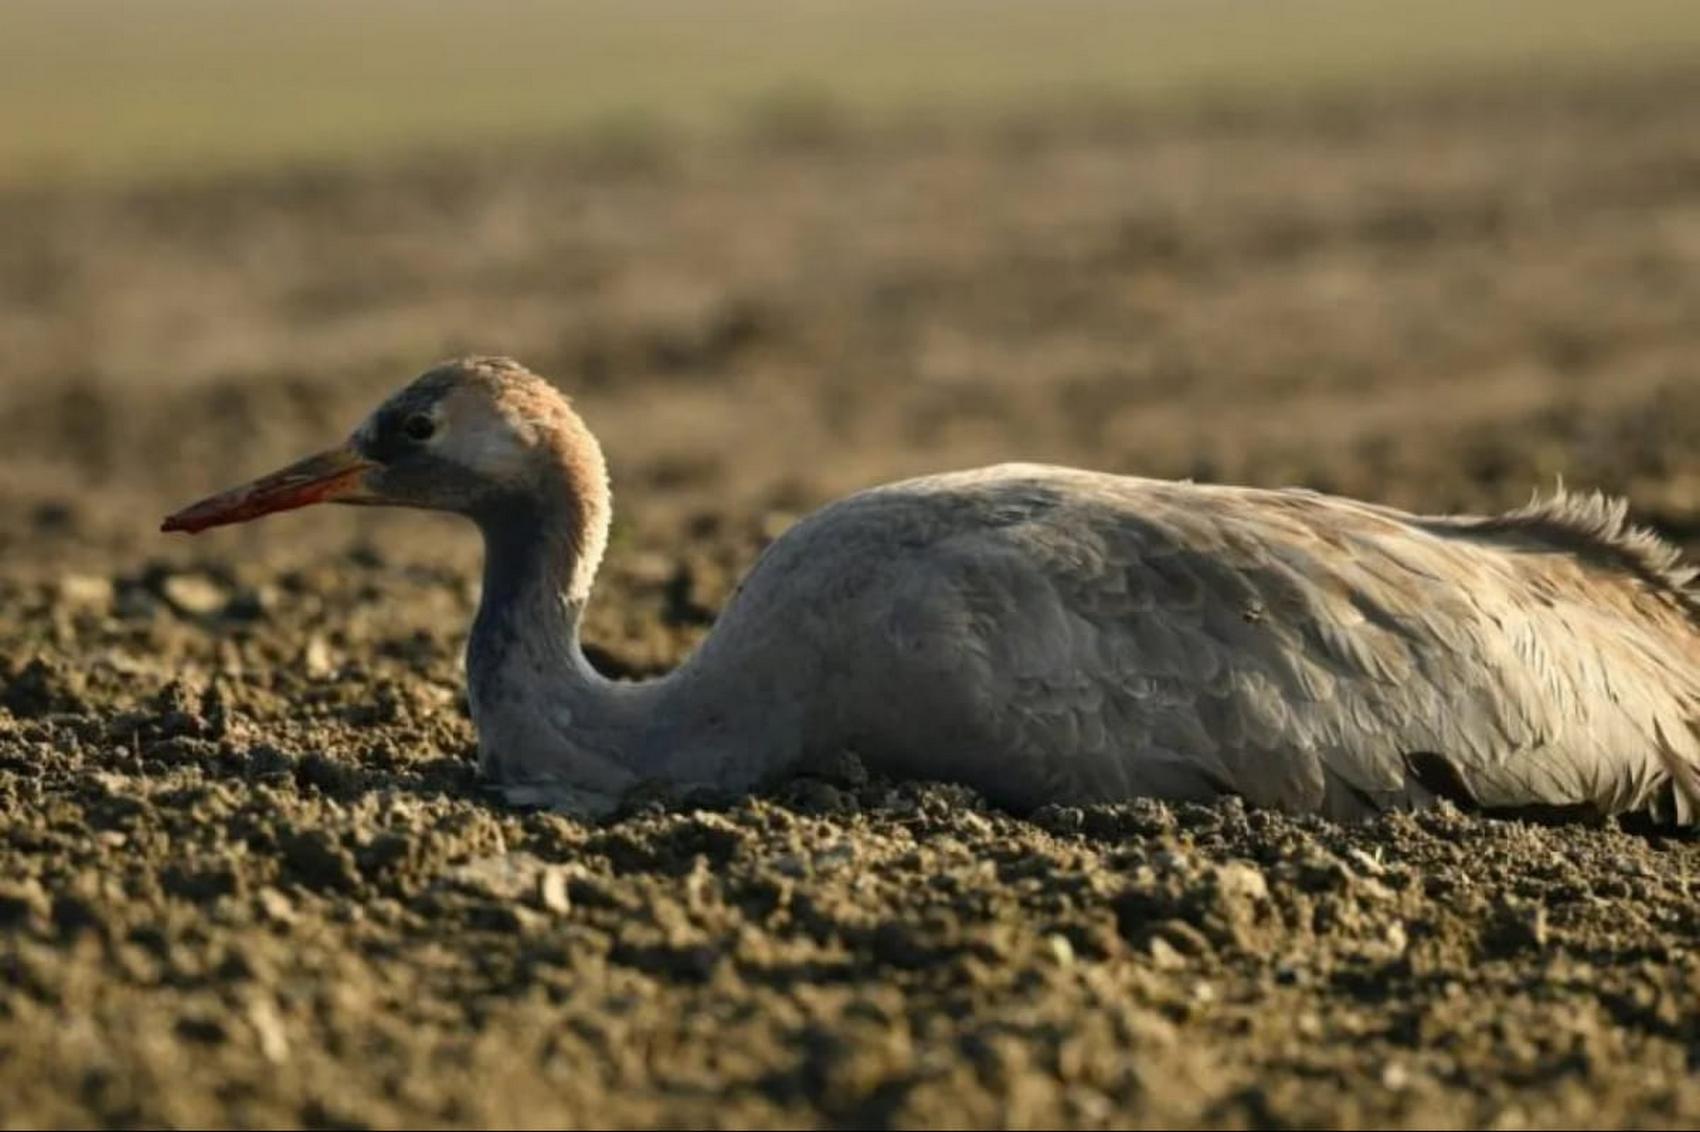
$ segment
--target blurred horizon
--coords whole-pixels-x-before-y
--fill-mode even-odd
[[[0,8],[0,39],[13,48],[0,78],[0,186],[168,178],[622,130],[719,130],[795,106],[884,122],[916,113],[951,116],[1036,112],[1085,99],[1165,104],[1222,96],[1278,97],[1561,71],[1614,74],[1700,61],[1700,6],[1681,0],[1518,0],[1490,5],[1444,0],[1396,11],[1354,0],[1294,0],[1280,5],[1242,0],[978,0],[859,0],[732,0],[717,4],[439,0],[299,0],[286,6],[194,0],[9,1]]]

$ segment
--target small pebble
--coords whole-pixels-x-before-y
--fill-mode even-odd
[[[160,584],[161,595],[174,610],[186,616],[209,616],[222,611],[229,601],[229,596],[223,587],[205,576],[193,574],[177,574],[166,577]]]
[[[563,915],[570,911],[571,903],[566,873],[561,868],[547,868],[539,875],[537,897],[539,906],[545,910],[558,915]]]

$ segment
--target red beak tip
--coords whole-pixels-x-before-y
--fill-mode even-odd
[[[180,514],[175,514],[164,518],[159,528],[162,533],[179,533],[197,534],[205,529],[205,524],[196,522]]]

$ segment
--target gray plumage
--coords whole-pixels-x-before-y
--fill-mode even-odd
[[[911,480],[858,493],[811,514],[764,551],[695,653],[668,678],[639,684],[605,680],[583,658],[577,631],[609,522],[606,480],[594,439],[555,391],[510,361],[469,358],[428,373],[373,418],[397,419],[423,405],[446,423],[432,445],[374,470],[363,501],[441,507],[467,514],[486,534],[485,594],[468,649],[469,688],[486,772],[516,801],[603,811],[644,778],[743,790],[849,750],[891,775],[960,781],[1013,808],[1149,797],[1191,801],[1238,794],[1254,805],[1346,819],[1449,800],[1486,811],[1640,815],[1684,825],[1700,820],[1700,597],[1675,551],[1627,522],[1622,503],[1566,493],[1496,517],[1427,517],[1313,492],[1176,483],[1022,463]],[[455,487],[448,501],[431,498],[432,465]],[[356,442],[377,445],[382,426],[369,423]]]

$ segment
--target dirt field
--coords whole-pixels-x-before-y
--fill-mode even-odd
[[[704,633],[738,572],[796,515],[846,490],[902,475],[1016,457],[1211,479],[1311,485],[1432,511],[1512,505],[1555,480],[1628,492],[1642,518],[1700,551],[1700,69],[1267,107],[1230,103],[1189,112],[1087,111],[970,127],[864,128],[824,109],[792,108],[714,146],[641,129],[554,148],[135,188],[14,191],[0,205],[0,1124],[22,1125],[749,1125],[1690,1126],[1700,1119],[1700,844],[1592,828],[1550,829],[1443,812],[1350,829],[1244,811],[1139,805],[1010,817],[947,787],[868,781],[855,767],[714,813],[645,807],[599,828],[492,805],[477,787],[458,664],[476,585],[474,537],[449,521],[321,509],[188,540],[155,533],[165,510],[339,437],[389,389],[450,352],[512,353],[569,390],[612,457],[618,529],[588,625],[598,664],[629,676],[666,669]]]

